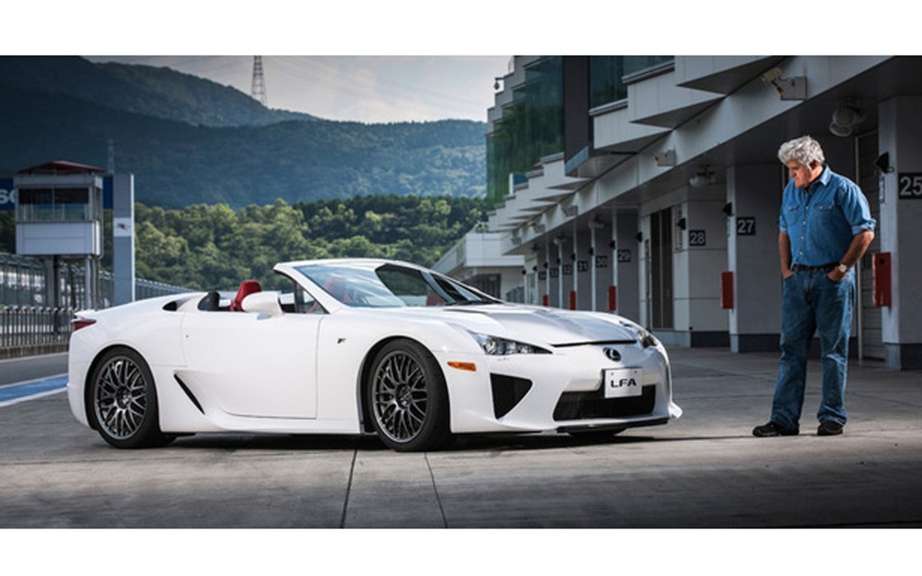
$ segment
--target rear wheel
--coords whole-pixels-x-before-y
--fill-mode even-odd
[[[140,354],[128,348],[118,347],[107,351],[97,364],[91,376],[88,397],[91,407],[88,413],[94,427],[106,442],[117,448],[139,448],[164,446],[176,437],[162,433],[159,427],[157,395],[150,369]]]
[[[397,451],[417,451],[430,450],[443,446],[450,436],[448,395],[443,374],[436,361],[426,348],[411,340],[402,339],[389,342],[376,355],[366,383],[366,398],[368,411],[377,434],[385,445]]]

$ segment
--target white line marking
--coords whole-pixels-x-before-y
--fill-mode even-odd
[[[25,361],[38,359],[42,358],[46,359],[69,354],[67,352],[59,352],[61,353],[45,354],[26,356],[9,358],[0,360],[0,364],[4,364],[19,361]]]
[[[56,389],[39,393],[33,395],[22,397],[0,402],[0,408],[31,400],[53,395],[67,391],[66,385],[64,388]]]
[[[61,373],[29,380],[0,385],[0,389],[15,386],[34,383],[52,379],[57,378],[69,375],[66,371],[65,373]]]

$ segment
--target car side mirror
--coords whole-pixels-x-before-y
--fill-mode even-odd
[[[242,300],[242,307],[244,312],[254,312],[272,317],[281,316],[283,311],[279,303],[279,292],[275,291],[263,291],[251,294]]]

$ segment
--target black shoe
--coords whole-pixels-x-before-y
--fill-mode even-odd
[[[770,421],[767,424],[755,427],[752,432],[753,436],[758,437],[794,436],[799,434],[799,428],[785,429],[774,422]]]
[[[817,436],[830,436],[843,434],[842,433],[844,429],[844,425],[832,420],[824,420],[819,424],[817,431]]]

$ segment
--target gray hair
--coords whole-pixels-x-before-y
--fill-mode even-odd
[[[810,167],[813,162],[817,162],[821,165],[825,163],[825,159],[823,151],[820,145],[816,140],[809,136],[804,136],[788,141],[781,145],[778,152],[778,158],[784,164],[792,160],[806,167]]]

